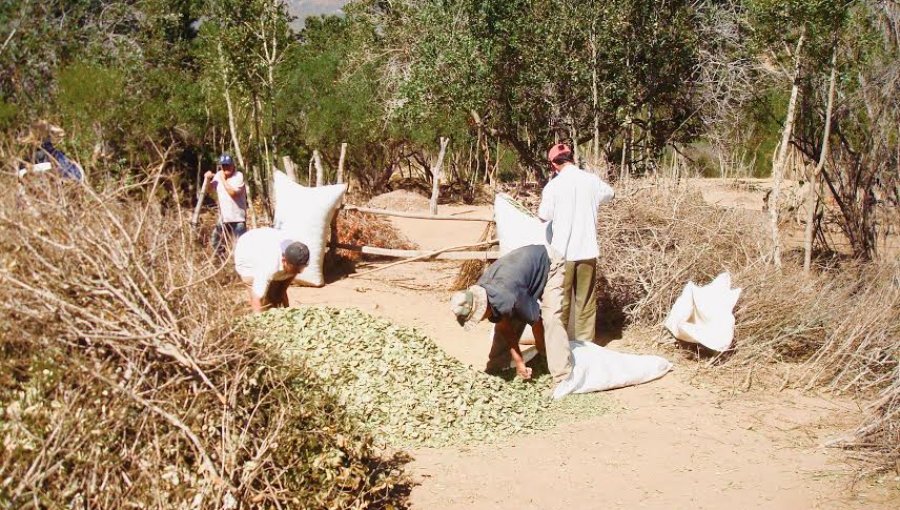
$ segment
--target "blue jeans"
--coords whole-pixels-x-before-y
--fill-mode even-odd
[[[212,245],[217,255],[224,255],[226,246],[226,237],[232,237],[231,243],[236,242],[237,239],[247,231],[245,222],[230,222],[226,223],[218,222],[212,234]]]

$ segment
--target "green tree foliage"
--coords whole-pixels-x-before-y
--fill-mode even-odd
[[[373,59],[382,54],[383,75],[393,95],[386,108],[389,119],[426,119],[443,110],[476,112],[501,139],[515,149],[521,160],[539,175],[543,165],[543,153],[554,140],[573,139],[581,143],[594,137],[594,121],[599,118],[599,135],[606,140],[620,136],[634,124],[640,126],[642,144],[655,154],[669,141],[691,138],[692,90],[690,86],[696,42],[693,10],[687,2],[658,2],[635,0],[608,2],[569,2],[549,0],[518,0],[507,2],[469,0],[453,2],[361,2],[349,15],[368,19],[383,35],[378,45],[368,50]],[[596,72],[598,98],[592,97]]]

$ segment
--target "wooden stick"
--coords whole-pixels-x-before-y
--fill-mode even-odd
[[[331,249],[340,249],[372,255],[401,258],[407,258],[418,257],[427,255],[432,252],[421,250],[413,250],[393,249],[364,245],[363,246],[338,243],[336,244],[332,243],[329,245]],[[478,260],[483,261],[499,259],[499,252],[495,251],[459,251],[435,255],[433,258],[440,260]]]
[[[371,208],[349,205],[344,205],[343,210],[355,210],[360,212],[378,215],[399,217],[428,220],[441,220],[470,221],[493,222],[493,218],[484,218],[464,217],[449,215],[433,215],[422,213],[412,213]]]
[[[203,183],[199,191],[197,201],[191,220],[191,225],[196,226],[199,220],[199,217],[207,187],[209,183],[209,178],[204,175]]]
[[[346,154],[347,144],[345,141],[341,145],[336,180],[336,184],[342,184],[344,181],[344,163]]]
[[[449,142],[449,138],[441,137],[439,154],[435,165],[431,168],[432,182],[432,192],[430,200],[430,211],[432,215],[437,215],[438,211],[438,199],[440,187],[440,182],[442,178],[442,166],[447,146]]]
[[[425,260],[449,251],[462,250],[489,246],[498,242],[497,238],[492,240],[480,243],[450,247],[430,252],[423,255],[395,262],[359,273],[348,275],[348,278],[358,277],[369,274],[403,264],[411,262]]]
[[[324,169],[321,162],[321,158],[318,150],[313,150],[313,160],[316,171],[316,187],[320,187],[324,185]]]

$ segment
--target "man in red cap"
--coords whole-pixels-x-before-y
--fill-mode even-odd
[[[582,170],[575,165],[573,152],[568,145],[560,143],[551,147],[548,154],[552,173],[551,179],[543,190],[538,215],[542,220],[550,222],[548,237],[550,249],[566,260],[561,292],[563,301],[561,308],[563,322],[568,326],[570,315],[573,311],[575,339],[593,342],[596,333],[595,328],[597,307],[595,290],[596,280],[596,262],[599,255],[597,235],[597,218],[599,206],[613,198],[614,190],[596,175]]]

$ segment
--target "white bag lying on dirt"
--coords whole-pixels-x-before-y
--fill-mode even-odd
[[[273,191],[275,204],[274,227],[286,232],[291,239],[307,244],[310,255],[309,265],[297,275],[294,281],[301,284],[318,287],[324,285],[323,265],[332,219],[341,202],[343,196],[347,189],[346,184],[334,185],[310,188],[302,186],[290,180],[284,172],[275,171]]]
[[[499,192],[495,197],[494,208],[494,215],[500,254],[501,256],[521,247],[531,245],[546,245],[546,236],[547,224],[543,222],[508,195]]]
[[[671,370],[672,364],[667,360],[658,356],[621,353],[592,343],[580,341],[570,341],[574,363],[572,372],[568,378],[557,385],[553,393],[553,399],[559,399],[570,394],[593,392],[625,387],[644,383],[661,377]]]
[[[734,339],[735,321],[733,310],[742,290],[741,288],[732,289],[730,273],[725,272],[716,277],[712,282],[705,286],[699,286],[689,281],[682,293],[675,302],[664,322],[665,326],[675,338],[687,342],[700,344],[710,349],[721,352],[729,349]]]

